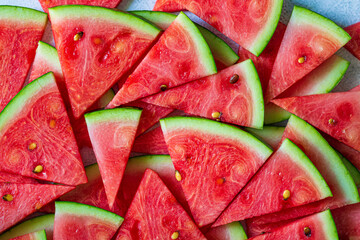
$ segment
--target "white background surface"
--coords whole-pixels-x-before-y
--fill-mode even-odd
[[[344,27],[360,21],[360,0],[284,0],[284,5],[281,20],[285,23],[288,21],[294,4],[302,6],[319,13],[331,19],[341,26]],[[354,57],[344,49],[340,49],[338,54],[351,62],[351,64],[346,74],[340,84],[335,89],[335,91],[343,91],[348,90],[357,85],[360,84],[360,61]],[[122,3],[117,7],[122,10],[152,10],[156,0],[122,0]],[[0,5],[15,5],[33,8],[42,11],[40,4],[37,0],[0,0]],[[53,43],[50,24],[49,24],[43,40],[49,43]],[[190,14],[190,16],[193,20],[210,29],[220,35],[219,33],[194,15]],[[223,36],[220,36],[224,39],[237,51],[238,46],[233,42]],[[223,0],[219,0],[220,3]]]

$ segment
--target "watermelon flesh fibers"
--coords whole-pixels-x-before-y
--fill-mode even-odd
[[[40,3],[43,10],[48,13],[48,9],[56,6],[65,5],[88,5],[99,6],[109,8],[116,8],[116,6],[122,1],[120,0],[38,0]]]
[[[335,208],[332,212],[336,226],[338,230],[339,238],[342,239],[359,239],[360,237],[359,219],[360,217],[360,205],[359,203],[336,209]]]
[[[134,152],[148,154],[169,154],[167,146],[165,141],[164,136],[160,127],[157,127],[143,134],[135,139],[134,144],[132,150]]]
[[[343,29],[347,31],[352,38],[345,46],[345,48],[349,51],[356,57],[360,60],[360,22],[358,22]]]

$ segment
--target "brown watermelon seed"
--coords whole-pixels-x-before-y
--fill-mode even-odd
[[[55,128],[56,124],[56,121],[53,119],[51,119],[49,123],[49,127],[51,128]]]
[[[160,89],[161,91],[165,91],[167,89],[167,85],[164,84],[160,86]]]
[[[309,227],[305,227],[304,230],[304,234],[308,237],[312,236],[311,235],[311,229]]]
[[[172,239],[178,239],[179,235],[179,231],[176,231],[172,233],[171,238]]]
[[[42,165],[38,165],[34,168],[33,173],[41,173],[43,170],[43,166]]]
[[[221,113],[219,112],[213,112],[212,114],[212,118],[217,119],[219,119],[221,115]]]
[[[330,125],[335,125],[336,121],[335,120],[331,118],[332,119],[328,119],[330,120],[328,121]]]
[[[29,144],[28,149],[31,151],[37,148],[37,144],[34,142],[33,142]]]
[[[216,182],[218,185],[222,185],[226,180],[224,177],[222,178],[218,178],[217,177]]]
[[[235,84],[239,79],[239,75],[235,74],[230,78],[230,83],[233,84]]]
[[[5,195],[1,198],[5,201],[9,201],[7,202],[13,201],[13,197],[14,198],[11,194],[7,194]]]
[[[306,61],[306,57],[301,57],[298,59],[298,63],[302,64]]]
[[[291,194],[289,190],[285,190],[283,193],[283,198],[285,201],[289,199]]]
[[[77,32],[79,33],[75,34],[74,39],[74,41],[79,41],[83,36],[83,32]]]
[[[182,179],[180,172],[177,170],[175,170],[175,176],[176,180],[180,182]]]

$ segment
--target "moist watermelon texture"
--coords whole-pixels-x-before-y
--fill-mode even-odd
[[[169,154],[167,146],[165,141],[164,136],[160,127],[157,127],[143,134],[135,139],[132,149],[132,151],[137,153],[152,154]]]
[[[160,11],[173,12],[185,9],[194,13],[237,43],[257,56],[261,53],[268,43],[274,32],[280,17],[283,1],[281,0],[264,0],[260,2],[255,0],[245,1],[236,1],[226,0],[221,2],[221,4],[215,0],[157,0],[153,10]]]
[[[0,170],[12,173],[39,179],[71,185],[78,185],[87,181],[84,169],[65,107],[56,84],[53,73],[49,73],[30,83],[19,92],[0,114],[0,161],[2,162]]]
[[[265,102],[268,102],[277,96],[314,69],[331,56],[340,48],[350,40],[350,37],[345,31],[330,20],[309,10],[301,7],[295,6],[293,10],[292,14],[279,50],[274,64],[269,83],[265,97]]]
[[[304,153],[293,143],[289,139],[285,139],[278,149],[250,181],[240,193],[215,222],[214,227],[223,225],[228,223],[279,211],[283,209],[287,209],[324,199],[328,197],[332,197],[331,191],[323,178],[316,168]]]
[[[54,215],[55,214],[45,214],[47,215],[42,215],[23,222],[17,225],[4,233],[0,235],[0,240],[6,240],[21,236],[27,234],[31,233],[35,231],[45,230],[46,232],[47,240],[52,240],[53,238]]]
[[[58,52],[61,65],[64,75],[74,116],[79,117],[97,100],[119,80],[146,52],[161,31],[152,25],[130,14],[105,8],[90,6],[61,6],[49,9],[55,41]]]
[[[113,213],[93,206],[71,202],[55,202],[56,209],[55,214],[54,235],[54,239],[97,239],[110,240],[123,222],[123,218]]]
[[[360,60],[360,22],[359,22],[345,28],[343,29],[346,30],[351,37],[352,38],[345,46],[345,48],[349,51],[356,57]]]
[[[180,182],[195,221],[201,227],[213,223],[220,214],[262,165],[272,152],[267,146],[250,134],[232,126],[215,121],[204,119],[188,117],[173,117],[160,120],[161,127],[167,144],[170,155],[176,170],[177,178]]]
[[[128,78],[125,83],[108,106],[109,109],[165,90],[196,79],[216,73],[216,68],[213,57],[207,43],[196,26],[184,13],[180,13],[170,26],[161,36],[158,42],[152,48],[141,63],[137,67],[133,73]]]
[[[264,110],[261,85],[254,65],[251,60],[248,60],[225,69],[214,75],[203,78],[198,80],[143,99],[143,101],[160,106],[179,109],[189,114],[195,115],[243,126],[258,128],[263,128]]]
[[[45,230],[40,230],[42,231],[34,232],[30,233],[25,235],[14,238],[11,240],[47,240],[47,238]]]
[[[214,228],[211,228],[205,235],[208,240],[246,240],[247,238],[245,231],[240,222],[234,222],[225,225]]]
[[[10,227],[32,213],[38,210],[43,206],[51,201],[55,200],[60,196],[74,189],[74,187],[57,185],[37,184],[4,183],[0,183],[0,196],[2,197],[0,201],[0,222],[2,223],[0,226],[0,233]]]
[[[137,109],[127,108],[117,108],[98,111],[86,114],[85,117],[91,141],[99,166],[110,208],[112,208],[121,182],[134,140],[142,110]]]
[[[196,225],[162,181],[157,173],[149,169],[147,169],[144,174],[139,187],[136,193],[129,209],[125,217],[125,220],[120,229],[116,240],[125,239],[200,239],[206,239]]]
[[[305,218],[300,219],[287,225],[274,230],[273,232],[260,235],[250,239],[257,240],[283,240],[292,239],[305,240],[309,239],[328,240],[335,240],[339,239],[333,217],[332,216],[329,210],[323,212],[309,216]]]
[[[246,128],[245,130],[249,132],[259,139],[260,140],[270,145],[272,149],[277,149],[281,140],[285,129],[284,127],[272,126],[264,126],[263,129]]]
[[[354,92],[343,92],[294,97],[273,100],[272,102],[286,110],[300,117],[319,129],[340,141],[357,150],[360,151],[360,143],[359,139],[360,133],[360,126],[359,128],[360,120],[360,91]]]
[[[208,44],[213,56],[216,63],[217,69],[222,69],[232,65],[238,61],[239,57],[227,43],[219,37],[207,29],[199,25],[197,26],[204,38]],[[161,28],[165,30],[168,28],[175,19],[177,15],[169,13],[156,11],[132,11],[131,13],[136,15],[155,24]]]
[[[0,113],[9,102],[20,90],[22,88],[31,65],[34,58],[37,45],[43,34],[47,21],[47,15],[41,12],[31,9],[21,7],[9,6],[0,6],[0,78]]]
[[[347,70],[350,64],[350,62],[337,55],[333,55],[319,66],[312,71],[303,78],[294,84],[285,91],[278,96],[278,98],[284,98],[296,96],[301,96],[317,94],[327,93],[337,86],[337,85],[343,77]],[[282,121],[287,119],[292,115],[286,111],[272,103],[265,104],[265,124],[269,124]]]
[[[359,239],[360,237],[359,218],[360,220],[360,203],[356,204],[355,204],[333,210],[332,213],[338,232],[339,238],[342,239],[346,240]]]
[[[56,6],[65,5],[88,5],[99,6],[109,8],[116,8],[116,6],[122,1],[120,0],[37,0],[40,2],[42,9],[46,12],[48,12],[48,8],[51,8]]]
[[[38,183],[35,179],[26,177],[24,177],[20,175],[4,172],[0,172],[0,183],[31,183],[35,184]]]

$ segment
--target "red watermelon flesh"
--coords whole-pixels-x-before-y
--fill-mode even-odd
[[[359,226],[360,216],[360,203],[359,203],[336,209],[332,211],[333,217],[338,230],[339,238],[343,240],[347,240],[358,239],[360,238],[360,230]]]
[[[47,240],[46,234],[45,230],[40,231],[31,233],[21,236],[14,238],[10,239],[13,240]]]
[[[360,143],[359,139],[360,133],[360,94],[359,90],[354,92],[343,92],[294,97],[273,100],[272,102],[286,110],[296,115],[338,140],[359,151],[360,151]]]
[[[157,173],[149,169],[147,169],[144,174],[139,187],[128,211],[125,217],[125,220],[120,229],[116,240],[125,239],[180,239],[206,239],[196,225],[162,181]],[[174,238],[174,234],[179,237]]]
[[[14,174],[5,172],[0,172],[0,183],[30,183],[34,184],[39,183],[34,179],[30,178],[21,176],[21,175]]]
[[[349,51],[356,57],[360,60],[360,22],[358,22],[343,29],[347,31],[352,38],[345,46],[345,48]]]
[[[43,206],[48,203],[56,199],[62,195],[74,189],[74,187],[57,185],[33,184],[7,183],[0,183],[0,196],[2,197],[0,203],[0,222],[2,223],[0,226],[0,233],[21,220],[32,213],[38,210]]]
[[[314,69],[331,56],[339,49],[349,41],[350,37],[347,33],[331,21],[315,13],[301,7],[295,6],[292,15],[276,58],[265,97],[266,103],[277,96]]]
[[[206,77],[196,81],[171,89],[159,94],[145,98],[143,101],[160,106],[179,109],[189,114],[205,117],[231,123],[238,125],[256,128],[262,128],[264,116],[261,86],[255,67],[251,60],[248,60],[225,69],[214,75]],[[236,82],[231,82],[234,77],[238,77]],[[214,113],[219,115],[214,117]]]
[[[360,85],[357,86],[350,90],[351,91],[360,91]]]
[[[41,12],[31,9],[12,6],[0,6],[0,63],[1,67],[0,72],[0,113],[8,103],[22,88],[31,65],[34,58],[38,41],[41,39],[45,29],[47,21],[47,15]]]
[[[195,221],[201,227],[213,223],[220,214],[256,172],[270,155],[272,151],[264,144],[259,140],[250,134],[235,127],[214,121],[199,118],[187,117],[173,117],[160,120],[160,122],[170,154],[183,190]]]
[[[56,84],[54,76],[51,72],[32,82],[22,89],[16,97],[11,101],[0,115],[0,153],[2,164],[0,168],[3,171],[52,182],[57,182],[69,185],[78,185],[87,181],[84,169],[65,107]],[[36,167],[39,171],[34,171]]]
[[[86,5],[99,6],[109,8],[116,8],[118,4],[122,1],[120,0],[39,0],[40,3],[43,10],[48,13],[48,8],[51,8],[56,6],[65,5]]]
[[[196,26],[184,13],[180,13],[178,16],[161,36],[158,42],[152,48],[144,59],[133,72],[108,106],[109,109],[162,91],[185,83],[196,79],[216,73],[216,67],[213,57],[207,44]]]
[[[74,116],[77,118],[90,108],[92,104],[96,101],[120,79],[145,53],[160,32],[160,30],[148,23],[136,17],[126,13],[109,9],[91,6],[83,6],[71,5],[53,8],[49,10],[52,23],[52,27],[61,65],[64,75]]]
[[[164,136],[160,127],[157,127],[137,137],[134,142],[132,149],[133,152],[148,154],[169,154],[167,146],[165,141]]]
[[[289,139],[285,139],[282,144],[250,181],[241,191],[232,202],[220,216],[212,227],[217,227],[234,221],[238,221],[270,213],[277,212],[283,209],[290,209],[294,207],[317,201],[332,196],[330,189],[316,168],[303,152],[293,143]]]
[[[280,16],[283,1],[276,0],[250,1],[236,1],[226,0],[221,2],[221,4],[215,0],[157,0],[153,11],[160,11],[173,12],[186,9],[192,12],[230,38],[254,54],[258,56],[263,50],[273,34]]]

